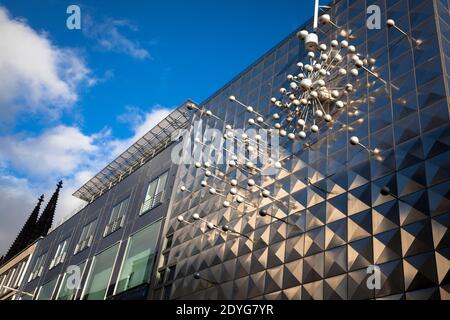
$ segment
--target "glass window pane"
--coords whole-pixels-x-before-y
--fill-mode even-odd
[[[119,218],[122,218],[126,213],[129,201],[129,198],[125,199],[127,200],[122,201],[120,208]]]
[[[85,226],[85,228],[84,226],[81,234],[80,239],[79,243],[80,242],[83,241],[86,237],[87,231],[88,233],[89,226]]]
[[[145,200],[146,201],[153,198],[155,194],[157,186],[157,180],[155,180],[149,185]]]
[[[164,193],[165,188],[168,177],[168,172],[166,172],[150,183],[147,192],[146,196],[141,208],[141,214],[142,214],[152,209],[161,203],[163,199]]]
[[[75,254],[82,251],[87,248],[92,244],[93,237],[95,230],[97,220],[94,220],[84,226],[83,230],[76,247],[75,250]]]
[[[10,283],[10,287],[15,288],[15,285],[16,281],[18,278],[20,270],[17,266],[14,270],[14,274],[12,278],[11,279]]]
[[[35,265],[33,269],[33,272],[30,274],[29,281],[31,281],[41,276],[43,270],[43,266],[45,262],[45,260],[47,256],[47,252],[37,258]]]
[[[52,280],[43,285],[40,289],[37,297],[36,300],[51,300],[58,278],[56,278]]]
[[[161,222],[160,220],[137,233],[130,238],[125,257],[124,263],[122,267],[116,289],[116,294],[120,293],[127,290],[145,283],[149,280],[153,266],[155,250],[160,230]]]
[[[120,210],[120,205],[122,204],[119,204],[115,206],[112,211],[111,215],[110,222],[116,220],[119,214]]]
[[[50,269],[64,262],[66,255],[66,250],[68,239],[61,241],[58,245],[57,249],[53,258],[50,264]]]
[[[83,298],[85,300],[103,300],[105,297],[107,291],[110,278],[113,269],[116,256],[119,246],[119,244],[117,244],[112,247],[106,250],[94,257],[93,263],[91,269],[84,291]]]
[[[162,175],[159,179],[158,187],[157,190],[156,194],[162,193],[164,191],[168,175],[167,171],[166,173]]]
[[[129,200],[129,198],[127,198],[113,207],[109,221],[109,222],[104,232],[104,237],[114,232],[122,227],[124,222],[124,218],[126,213]]]
[[[72,287],[70,282],[68,286],[68,280],[72,280],[71,275],[73,276],[73,274],[71,273],[67,273],[67,271],[64,275],[57,297],[57,300],[73,300],[75,297],[76,293],[78,289]],[[77,266],[80,268],[80,277],[82,278],[84,270],[86,263],[86,261]]]

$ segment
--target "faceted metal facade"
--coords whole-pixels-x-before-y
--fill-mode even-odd
[[[364,84],[352,97],[363,101],[356,110],[341,113],[338,120],[350,130],[338,130],[324,126],[318,135],[311,135],[304,141],[283,139],[283,167],[287,169],[276,176],[252,177],[238,169],[229,174],[240,182],[252,178],[283,202],[288,204],[289,209],[267,198],[261,205],[279,218],[284,218],[293,225],[283,223],[268,216],[263,218],[255,211],[245,215],[243,204],[236,209],[222,207],[222,199],[209,193],[200,185],[205,173],[191,165],[180,166],[174,188],[183,185],[192,191],[191,195],[174,191],[165,230],[166,242],[159,260],[158,288],[152,293],[155,299],[450,299],[450,136],[449,115],[450,103],[449,80],[450,64],[449,3],[445,0],[422,1],[418,0],[341,0],[332,5],[329,13],[336,24],[351,30],[352,43],[361,54],[376,59],[377,72],[400,90],[389,89],[367,73],[360,73],[359,81]],[[300,40],[293,34],[203,104],[235,128],[245,128],[249,115],[227,99],[232,94],[264,115],[274,113],[270,98],[277,95],[280,87],[289,85],[285,77],[296,72],[296,63],[307,54]],[[219,226],[226,224],[253,240],[208,230],[204,223],[200,227],[179,223],[177,216],[191,217],[195,213]],[[382,30],[369,30],[366,26],[366,7],[374,4],[381,8]],[[381,289],[369,290],[366,283],[368,277],[367,268],[372,265],[379,266],[381,271]],[[388,17],[394,19],[401,28],[424,43],[416,48],[397,31],[383,26]],[[364,145],[381,149],[381,159],[373,159],[365,151],[350,145],[348,141],[352,135],[358,136]],[[335,27],[319,26],[319,39],[326,43],[337,37]],[[223,131],[223,123],[211,118],[203,123]],[[387,185],[393,195],[382,196],[380,190]],[[196,271],[209,281],[194,279]]]

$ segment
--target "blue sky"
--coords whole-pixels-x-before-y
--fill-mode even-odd
[[[313,0],[241,0],[105,1],[60,1],[0,0],[0,70],[0,151],[0,201],[3,205],[0,215],[0,253],[7,247],[33,207],[39,195],[45,193],[48,200],[58,179],[64,179],[66,183],[58,211],[58,218],[68,215],[81,204],[70,196],[74,190],[85,182],[111,159],[148,130],[171,110],[188,98],[201,102],[217,90],[299,26],[312,15]],[[66,8],[73,3],[81,7],[82,30],[67,30],[66,25]]]
[[[97,77],[107,77],[105,81],[81,93],[81,98],[76,107],[76,114],[81,113],[83,127],[86,133],[96,132],[107,126],[113,128],[115,136],[124,137],[130,134],[129,129],[116,121],[117,115],[126,112],[126,105],[145,109],[158,104],[169,107],[177,106],[189,97],[199,102],[205,99],[300,25],[311,12],[313,1],[302,1],[310,6],[311,10],[306,10],[296,0],[261,0],[257,2],[249,0],[208,1],[204,0],[144,1],[90,1],[85,3],[69,1],[33,1],[13,0],[0,2],[10,13],[12,17],[24,18],[34,30],[47,32],[50,40],[57,46],[75,48],[79,50]],[[148,52],[149,58],[139,59],[128,54],[101,49],[94,39],[87,38],[82,31],[70,31],[65,26],[67,6],[73,3],[80,5],[82,17],[86,14],[93,20],[94,27],[114,21],[127,21],[131,27],[124,26],[118,28],[122,34]],[[64,121],[82,121],[71,114],[65,114]],[[31,128],[28,122],[20,127],[29,130],[39,130],[41,125]]]

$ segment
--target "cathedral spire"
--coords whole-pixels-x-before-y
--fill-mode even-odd
[[[7,261],[19,253],[24,249],[36,239],[35,234],[35,229],[40,209],[42,203],[44,199],[44,195],[41,195],[35,208],[34,209],[20,232],[2,261]]]
[[[57,184],[57,188],[48,203],[42,214],[37,222],[36,227],[36,237],[42,237],[46,236],[52,225],[55,213],[57,203],[60,190],[63,186],[63,182],[61,181]]]

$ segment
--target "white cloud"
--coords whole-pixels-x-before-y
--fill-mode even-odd
[[[137,115],[132,123],[133,135],[128,139],[115,139],[110,129],[93,134],[86,134],[78,126],[58,125],[44,130],[39,134],[31,135],[25,132],[0,136],[0,201],[2,208],[0,212],[0,254],[8,248],[36,204],[39,195],[45,193],[48,201],[55,189],[55,183],[60,179],[64,180],[64,187],[61,192],[56,214],[55,222],[73,213],[83,202],[73,197],[72,193],[99,171],[110,161],[148,131],[171,111],[167,109],[157,106],[147,113],[129,110]],[[42,115],[48,118],[57,119],[63,111],[75,105],[79,98],[80,89],[84,86],[90,86],[114,76],[111,71],[107,71],[103,78],[94,78],[82,56],[75,50],[56,46],[45,32],[39,32],[32,29],[25,20],[12,17],[5,8],[0,5],[0,128],[11,123],[19,116],[26,116],[34,120]],[[108,19],[102,23],[94,23],[84,16],[86,24],[83,28],[85,35],[97,42],[100,49],[127,54],[137,59],[151,59],[150,54],[136,41],[128,39],[125,34],[130,31],[137,31],[135,27],[126,21]]]
[[[102,166],[104,161],[101,157],[101,146],[102,134],[89,136],[82,133],[78,127],[59,126],[47,130],[38,136],[24,138],[20,135],[0,137],[0,172],[4,174],[0,175],[0,202],[2,206],[0,213],[0,253],[7,249],[33,209],[40,194],[45,193],[47,201],[54,191],[56,182],[60,179],[64,179],[64,186],[61,192],[54,223],[69,215],[84,203],[80,200],[72,197],[73,192]],[[13,175],[18,172],[28,178],[19,178]]]
[[[136,141],[145,135],[149,130],[155,126],[166,117],[171,113],[171,109],[157,105],[153,107],[151,112],[147,113],[143,113],[139,112],[139,109],[132,107],[127,107],[127,113],[123,114],[118,117],[119,121],[131,123],[133,127],[133,131],[134,133],[132,137],[128,139],[118,140],[111,141],[112,153],[116,156],[123,152]]]
[[[171,113],[172,110],[170,109],[159,106],[156,106],[151,113],[148,113],[143,117],[143,121],[135,128],[135,133],[133,139],[137,140],[147,133],[149,130],[155,126]]]
[[[159,106],[155,106],[150,112],[144,113],[135,109],[127,109],[130,116],[137,115],[132,123],[133,135],[128,139],[115,139],[110,130],[104,130],[98,133],[90,135],[83,133],[78,127],[61,125],[45,130],[41,135],[33,136],[15,135],[0,137],[0,201],[2,208],[0,215],[0,254],[11,243],[33,208],[39,195],[45,193],[48,200],[54,190],[57,179],[63,179],[64,185],[60,196],[55,219],[55,223],[76,212],[83,202],[73,197],[73,192],[95,175],[101,169],[133,143],[140,138],[170,113],[170,109]],[[28,179],[16,177],[16,172],[26,175]]]
[[[143,136],[169,114],[172,110],[155,105],[149,113],[143,113],[137,110],[133,114],[138,118],[133,121],[133,135],[127,139],[115,139],[112,135],[111,131],[106,129],[100,132],[90,135],[84,134],[79,127],[61,125],[48,129],[36,136],[27,136],[20,134],[0,137],[0,166],[25,174],[31,178],[40,179],[51,176],[56,179],[60,177],[75,176],[79,178],[87,176],[86,172],[91,174],[103,168],[107,163],[123,152],[136,141]],[[86,181],[76,181],[80,183],[85,183]]]
[[[0,256],[7,251],[20,230],[36,205],[38,197],[42,194],[45,194],[45,201],[41,207],[41,213],[56,188],[56,181],[42,181],[37,184],[32,183],[29,179],[23,178],[18,178],[12,175],[4,174],[0,176],[0,203],[2,203],[2,209],[0,213]],[[74,213],[83,206],[84,202],[72,196],[73,192],[78,188],[80,179],[77,177],[64,179],[63,189],[61,190],[53,225],[59,224],[65,218]]]
[[[63,176],[71,173],[83,163],[88,163],[90,159],[90,155],[95,153],[98,148],[95,144],[96,136],[87,136],[82,133],[79,128],[60,125],[45,131],[38,136],[22,138],[22,136],[12,136],[0,137],[0,159],[14,169],[29,175],[40,177],[51,175],[56,176]]]
[[[22,179],[2,173],[0,175],[0,203],[2,203],[2,208],[0,211],[0,257],[10,246],[14,238],[22,227],[35,205],[40,194],[38,190],[35,190],[31,187],[26,179]]]
[[[73,50],[56,47],[48,38],[46,34],[37,32],[31,28],[22,20],[15,19],[10,16],[6,9],[0,6],[0,120],[0,124],[13,120],[17,113],[24,110],[28,113],[44,112],[55,117],[64,109],[71,106],[78,100],[77,89],[81,84],[92,85],[96,82],[91,76],[91,72],[81,57]]]
[[[94,21],[91,15],[84,14],[82,22],[83,20],[82,33],[88,38],[95,40],[99,49],[113,52],[126,54],[132,57],[140,60],[151,59],[151,55],[146,49],[142,48],[139,42],[131,40],[124,34],[122,30],[125,29],[129,31],[137,31],[137,27],[125,20],[117,20],[109,18],[103,21]]]

